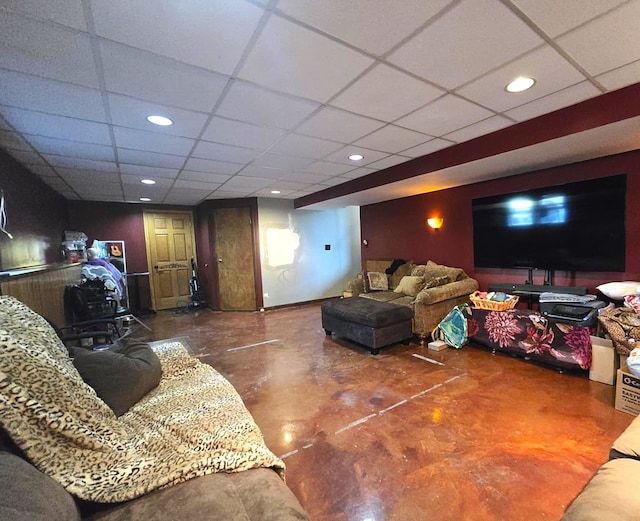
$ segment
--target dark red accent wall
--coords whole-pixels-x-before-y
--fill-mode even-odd
[[[640,150],[626,153],[519,175],[371,205],[363,206],[361,210],[361,237],[369,242],[368,247],[362,246],[363,264],[366,258],[400,258],[422,262],[430,259],[439,263],[460,267],[479,281],[481,289],[487,289],[488,282],[503,282],[524,283],[527,276],[526,270],[473,269],[472,214],[471,202],[474,198],[625,173],[627,173],[626,231],[627,252],[625,273],[584,273],[556,272],[554,283],[560,285],[586,286],[593,292],[598,284],[616,280],[640,280],[640,207],[637,203],[640,192]],[[432,216],[443,216],[444,224],[440,230],[434,231],[427,226],[426,219]],[[535,283],[542,284],[544,273],[538,272],[534,274]],[[593,208],[606,219],[607,208]]]
[[[4,190],[7,219],[7,228],[14,237],[13,241],[0,232],[0,271],[23,267],[61,262],[61,249],[62,233],[67,226],[66,205],[65,199],[2,150],[0,150],[0,189]]]

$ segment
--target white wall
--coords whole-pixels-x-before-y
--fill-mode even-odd
[[[308,301],[341,295],[347,284],[360,270],[360,220],[358,207],[319,211],[299,209],[294,209],[292,200],[260,198],[258,202],[258,211],[264,306],[271,307]],[[296,245],[291,263],[275,267],[268,265],[290,249]],[[268,229],[277,229],[280,237],[289,236],[289,241],[268,243],[267,236],[273,237],[274,233]],[[325,250],[325,245],[330,245],[330,250]],[[273,252],[269,259],[269,251]]]

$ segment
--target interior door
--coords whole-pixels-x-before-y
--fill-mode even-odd
[[[227,311],[256,310],[256,304],[255,273],[253,235],[253,229],[251,215],[251,209],[247,207],[237,208],[219,208],[214,210],[214,239],[218,277],[218,300],[220,309]]]
[[[149,265],[151,296],[154,309],[158,310],[174,308],[190,304],[190,293],[189,280],[191,276],[191,258],[195,259],[195,239],[191,212],[145,212],[144,217],[147,254]]]

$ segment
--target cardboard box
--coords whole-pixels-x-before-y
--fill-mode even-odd
[[[640,415],[640,378],[619,369],[617,372],[617,379],[615,403],[615,408],[619,410],[635,416]]]
[[[612,385],[616,385],[616,372],[619,367],[619,359],[613,345],[611,340],[606,339],[595,336],[591,336],[592,354],[592,362],[589,375],[590,380]]]
[[[436,351],[440,351],[445,349],[448,347],[446,343],[440,340],[436,340],[429,343],[428,344],[428,349]]]

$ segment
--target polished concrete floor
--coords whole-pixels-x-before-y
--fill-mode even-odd
[[[314,521],[558,520],[568,505],[608,456],[609,446],[634,418],[613,408],[614,387],[590,381],[586,373],[566,373],[474,346],[434,352],[418,345],[393,345],[376,356],[344,340],[326,336],[321,326],[319,303],[284,309],[242,313],[164,311],[143,320],[153,328],[153,340],[187,335],[197,357],[213,366],[235,386],[263,432],[267,445],[287,464],[287,482]]]

